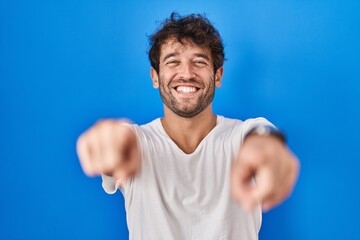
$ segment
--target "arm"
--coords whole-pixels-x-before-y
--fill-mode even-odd
[[[269,210],[282,202],[289,196],[296,182],[299,170],[299,164],[297,159],[288,148],[280,135],[272,134],[259,134],[254,132],[245,137],[242,147],[234,164],[232,169],[231,190],[233,198],[244,206],[248,210],[252,209],[260,201],[264,210]],[[255,178],[255,184],[252,182]]]
[[[83,171],[89,176],[94,176],[104,174],[112,177],[122,183],[126,182],[131,177],[138,171],[140,163],[139,148],[136,135],[132,126],[127,122],[119,120],[101,120],[95,124],[90,129],[86,131],[78,138],[77,145],[77,152]]]

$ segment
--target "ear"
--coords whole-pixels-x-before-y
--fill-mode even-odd
[[[215,86],[217,87],[221,87],[222,81],[222,79],[224,68],[222,65],[220,68],[218,68],[215,74]]]
[[[157,72],[156,71],[152,66],[150,70],[150,75],[153,83],[153,87],[155,88],[159,88],[159,77]]]

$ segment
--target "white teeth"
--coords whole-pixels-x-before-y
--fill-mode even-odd
[[[185,86],[179,86],[175,89],[179,92],[184,93],[192,93],[196,91],[196,88],[195,87]]]

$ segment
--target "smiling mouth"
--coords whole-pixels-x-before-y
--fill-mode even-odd
[[[189,86],[178,86],[174,88],[176,89],[175,90],[180,93],[193,93],[199,90],[200,89],[195,87]]]

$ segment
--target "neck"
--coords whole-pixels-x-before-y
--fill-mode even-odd
[[[164,109],[164,116],[161,120],[163,127],[168,135],[177,145],[182,151],[188,154],[194,152],[199,144],[216,125],[217,117],[213,114],[211,104],[204,110],[204,111],[191,118],[186,118],[178,116],[165,106]]]

